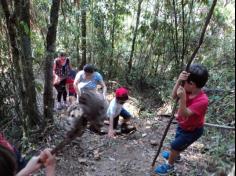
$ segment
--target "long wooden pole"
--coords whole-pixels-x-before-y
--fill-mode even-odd
[[[210,22],[212,15],[214,11],[214,9],[217,3],[217,0],[214,0],[212,4],[211,8],[208,14],[203,28],[201,34],[198,44],[193,53],[187,65],[186,70],[187,72],[189,69],[189,68],[195,57],[203,42],[205,34],[207,27]],[[175,117],[174,115],[177,107],[178,101],[180,99],[176,99],[174,106],[172,110],[171,117],[162,137],[159,147],[155,156],[152,163],[152,167],[156,166],[155,165],[156,160],[158,157],[160,153],[161,149],[163,145],[164,140],[167,134],[169,129],[172,122]]]

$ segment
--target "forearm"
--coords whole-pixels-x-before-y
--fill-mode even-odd
[[[107,88],[103,80],[102,80],[98,83],[100,84],[102,88],[102,93],[105,100],[106,98]]]
[[[107,87],[105,86],[103,86],[103,93],[104,99],[106,97],[107,89]]]
[[[17,176],[28,176],[32,173],[29,173],[27,169],[23,168],[25,169],[23,169],[19,172],[15,175]]]
[[[55,166],[51,166],[50,168],[46,168],[46,176],[55,176],[56,171],[54,170],[56,170],[55,167],[57,166],[53,165]]]
[[[179,96],[177,96],[177,91],[181,83],[181,80],[178,79],[176,82],[176,83],[172,91],[172,98],[175,99]]]
[[[115,118],[110,118],[109,116],[109,131],[113,131],[114,129],[113,125],[114,119]]]
[[[74,81],[73,85],[76,92],[78,94],[79,89],[78,91],[78,85],[77,81]]]
[[[186,103],[186,99],[184,98],[180,98],[179,103],[179,114],[182,116],[187,118],[188,117],[191,115],[191,111],[187,108]]]

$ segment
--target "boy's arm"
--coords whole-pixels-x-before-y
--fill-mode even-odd
[[[113,124],[114,118],[109,117],[109,125],[108,136],[113,138],[115,135]]]
[[[74,88],[77,94],[78,95],[79,95],[79,91],[78,86],[80,75],[81,74],[77,73],[75,79],[73,83]]]
[[[179,112],[178,110],[179,115],[180,115],[187,118],[188,117],[194,114],[188,107],[187,109],[186,102],[186,94],[185,89],[181,86],[179,86],[178,90],[177,88],[176,96],[179,97]]]
[[[103,80],[101,80],[100,83],[102,87],[103,92],[103,96],[106,101],[106,99],[107,88]]]
[[[178,80],[177,80],[175,85],[172,91],[172,98],[175,99],[179,96],[177,96],[177,91],[182,82],[187,80],[189,75],[190,74],[185,71],[184,71],[182,72],[181,73],[178,78]]]
[[[101,85],[102,89],[102,93],[105,100],[106,100],[107,87],[106,86],[105,81],[104,83],[103,78],[101,74],[97,72],[96,73],[96,79],[99,85]]]
[[[56,76],[55,69],[56,71],[56,60],[55,58],[53,65],[53,76]]]
[[[177,90],[179,87],[181,83],[179,80],[177,80],[174,87],[172,91],[172,98],[175,99],[177,98]]]
[[[111,101],[109,106],[107,116],[108,114],[109,121],[108,136],[109,137],[110,137],[114,138],[115,136],[114,126],[112,125],[114,125],[114,121],[116,109],[116,106],[113,101]]]
[[[71,83],[66,82],[66,90],[68,94],[69,92],[69,84]]]

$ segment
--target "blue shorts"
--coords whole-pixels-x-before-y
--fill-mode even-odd
[[[113,124],[113,128],[116,129],[118,126],[119,116],[122,116],[125,120],[129,120],[131,118],[131,114],[126,110],[123,108],[122,109],[120,113],[117,117],[114,118]]]
[[[189,132],[184,130],[180,127],[178,126],[176,130],[175,140],[171,143],[171,148],[174,150],[178,151],[182,151],[184,150],[194,142],[202,136],[204,129],[203,127],[199,128],[196,129],[196,130]]]
[[[69,96],[72,96],[77,97],[76,93],[73,93],[69,92]]]
[[[123,108],[122,109],[120,113],[120,117],[121,116],[125,119],[130,119],[131,118],[131,114],[126,110]]]

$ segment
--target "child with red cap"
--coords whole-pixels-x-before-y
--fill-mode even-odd
[[[115,92],[115,97],[110,103],[107,111],[107,115],[109,119],[109,125],[108,136],[110,137],[114,137],[116,133],[115,130],[117,129],[119,120],[119,116],[122,116],[123,118],[123,122],[120,127],[121,127],[121,132],[126,133],[128,133],[136,129],[134,128],[136,127],[130,126],[127,123],[131,118],[132,117],[130,113],[126,110],[124,109],[123,105],[128,99],[128,90],[122,87],[120,88],[118,88]]]

